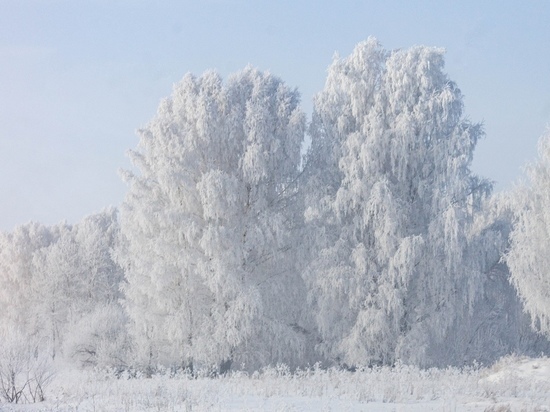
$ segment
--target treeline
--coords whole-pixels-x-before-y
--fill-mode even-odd
[[[462,93],[444,72],[443,49],[424,47],[388,51],[372,38],[358,45],[350,56],[332,62],[324,89],[316,96],[311,121],[301,111],[299,94],[275,76],[249,67],[224,81],[215,72],[185,76],[148,125],[140,131],[139,147],[130,155],[138,173],[124,172],[129,191],[118,210],[110,209],[72,225],[62,224],[50,227],[32,223],[0,235],[0,322],[4,336],[17,334],[35,342],[37,350],[84,365],[149,370],[159,367],[257,370],[271,364],[284,363],[293,368],[319,363],[349,367],[403,362],[423,366],[464,365],[475,361],[488,363],[507,353],[539,354],[550,349],[547,339],[536,330],[548,333],[550,305],[547,249],[550,242],[550,145],[543,139],[540,160],[531,170],[532,185],[504,195],[494,196],[491,183],[471,173],[470,167],[477,141],[483,137],[483,127],[464,118]],[[307,155],[302,155],[303,142],[308,142]]]

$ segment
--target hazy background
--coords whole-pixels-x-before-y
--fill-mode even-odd
[[[374,34],[386,48],[403,48],[420,44],[446,47],[446,70],[464,93],[466,114],[474,121],[484,121],[487,137],[477,146],[474,171],[497,182],[497,190],[510,188],[527,161],[535,160],[537,140],[550,123],[550,1],[350,1],[246,1],[216,0],[188,1],[94,0],[0,0],[0,230],[11,230],[16,225],[33,220],[49,224],[65,220],[72,223],[106,206],[120,204],[126,188],[117,175],[117,169],[131,167],[124,153],[138,144],[135,130],[152,119],[160,99],[169,95],[173,84],[187,72],[199,74],[212,67],[225,76],[250,64],[275,74],[301,91],[304,109],[310,113],[314,94],[322,89],[327,69],[335,52],[346,57],[357,43]]]

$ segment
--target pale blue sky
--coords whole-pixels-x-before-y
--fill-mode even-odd
[[[497,182],[497,189],[507,189],[520,176],[521,166],[535,158],[537,141],[550,121],[550,1],[331,1],[260,1],[218,0],[188,1],[102,0],[0,0],[0,230],[10,230],[16,225],[32,220],[50,224],[65,220],[72,223],[109,205],[119,205],[126,188],[117,175],[117,169],[130,167],[124,152],[138,144],[135,129],[151,120],[160,99],[170,94],[172,86],[187,72],[199,74],[214,67],[225,77],[249,64],[273,73],[301,91],[304,109],[309,112],[313,95],[323,87],[326,70],[335,52],[345,57],[357,43],[374,34],[386,48],[402,48],[420,44],[446,47],[446,70],[464,92],[466,114],[474,121],[484,121],[487,136],[475,152],[474,171]]]

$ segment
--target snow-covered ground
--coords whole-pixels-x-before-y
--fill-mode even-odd
[[[178,376],[170,377],[168,373],[156,375],[151,378],[117,378],[112,375],[78,371],[59,372],[47,390],[47,401],[29,405],[13,405],[0,403],[0,411],[450,411],[485,411],[490,412],[521,411],[550,411],[550,359],[544,358],[535,359],[508,357],[489,368],[473,368],[462,370],[452,368],[424,370],[403,365],[393,368],[378,368],[355,372],[315,369],[292,374],[284,367],[272,368],[253,374],[236,373],[219,378]]]

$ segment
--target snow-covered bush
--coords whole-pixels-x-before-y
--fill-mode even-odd
[[[91,366],[104,369],[109,368],[123,369],[128,366],[129,340],[127,333],[127,319],[121,307],[115,303],[105,306],[100,306],[90,313],[84,316],[68,328],[69,332],[65,335],[64,350],[64,355],[82,366]]]
[[[54,370],[49,353],[34,340],[22,334],[18,329],[3,326],[0,330],[0,396],[10,403],[42,402],[45,398],[46,390],[54,375]]]

